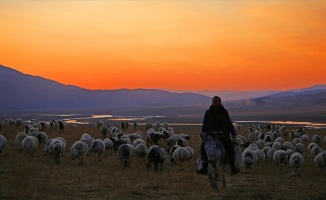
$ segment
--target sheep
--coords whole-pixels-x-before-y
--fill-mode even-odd
[[[257,163],[259,163],[266,160],[266,156],[263,150],[259,149],[258,149],[254,151],[256,153],[257,157]]]
[[[152,162],[154,165],[154,170],[158,173],[159,163],[161,167],[161,172],[162,170],[163,164],[166,158],[166,154],[165,150],[161,147],[156,145],[152,145],[149,149],[148,156],[147,155],[148,162],[147,166],[150,166]]]
[[[89,134],[85,133],[81,136],[80,140],[85,142],[88,146],[88,150],[91,146],[91,144],[94,140],[94,138],[92,138]]]
[[[303,141],[299,138],[294,138],[292,142],[293,147],[294,146],[298,143],[303,143]]]
[[[64,142],[60,139],[57,138],[53,140],[52,141],[49,145],[49,153],[54,156],[53,157],[55,161],[56,164],[60,164],[60,159],[63,155],[64,149],[65,151],[65,146],[66,146]]]
[[[28,154],[30,159],[31,156],[32,157],[34,157],[34,151],[38,146],[38,141],[36,137],[32,136],[28,136],[26,137],[25,137],[21,143],[21,147],[22,151]]]
[[[6,138],[2,135],[0,135],[0,156],[1,154],[4,149],[6,145]]]
[[[311,151],[311,149],[316,146],[320,146],[319,145],[313,142],[311,143],[307,146],[307,149],[310,153]]]
[[[309,136],[306,134],[305,134],[301,135],[300,139],[301,138],[303,142],[307,142],[309,140]]]
[[[282,164],[286,165],[288,160],[288,153],[287,155],[286,151],[282,150],[276,150],[274,154],[273,155],[273,159],[277,167],[278,166]]]
[[[312,151],[310,151],[313,158],[315,158],[315,156],[319,153],[323,151],[319,146],[315,146],[310,150]]]
[[[326,168],[326,151],[324,151],[320,153],[315,156],[314,161],[314,162],[316,166],[317,167],[321,170],[325,168]]]
[[[95,157],[96,152],[98,156],[98,162],[102,161],[101,157],[103,153],[104,151],[105,153],[105,144],[103,140],[99,139],[95,139],[91,144],[89,151],[94,153],[94,159]]]
[[[141,139],[142,137],[142,133],[139,131],[136,132],[131,134],[130,137],[131,141],[133,142],[138,139]]]
[[[300,170],[302,168],[304,164],[304,159],[303,155],[297,152],[296,152],[292,154],[289,160],[289,163],[290,165],[294,171],[294,175],[301,177]]]
[[[130,144],[121,144],[118,148],[117,152],[118,156],[118,157],[120,160],[121,165],[119,166],[126,167],[130,167],[130,163],[129,160],[132,155],[133,155],[134,151],[134,147]]]
[[[110,150],[111,154],[113,150],[113,144],[112,140],[108,139],[110,138],[105,138],[104,141],[106,152],[107,155]]]
[[[304,150],[304,145],[302,143],[298,143],[294,146],[293,150],[294,148],[294,151],[299,153],[302,154]]]
[[[101,125],[100,131],[104,138],[108,137],[107,136],[107,132],[108,134],[109,130],[108,126],[104,125],[102,127]]]
[[[287,141],[288,142],[284,142],[282,145],[282,150],[286,151],[288,149],[293,149],[293,147],[292,143]]]
[[[21,142],[22,142],[24,138],[28,136],[25,132],[20,132],[16,135],[15,140],[15,142],[18,146],[20,150],[22,150],[21,147]]]
[[[279,142],[275,142],[275,140],[272,146],[272,148],[275,148],[277,150],[281,150],[282,148],[282,144]]]
[[[135,147],[139,144],[141,143],[145,145],[146,145],[146,143],[143,139],[139,138],[133,141],[133,146]]]
[[[58,123],[59,130],[60,132],[64,132],[65,128],[66,128],[66,124],[63,120],[59,120]]]
[[[242,154],[242,159],[243,163],[246,168],[246,169],[250,169],[256,164],[257,160],[257,154],[254,152],[255,151],[249,148],[246,148]]]
[[[282,144],[283,142],[284,144],[284,139],[281,137],[277,137],[274,141],[274,142],[278,142]]]
[[[321,144],[321,140],[320,136],[315,134],[315,135],[312,136],[312,141],[317,144],[320,145]]]
[[[176,144],[182,147],[184,147],[188,146],[188,144],[187,140],[183,138],[179,138],[176,142]]]
[[[177,134],[175,134],[171,136],[166,140],[167,144],[167,151],[170,152],[170,150],[173,146],[173,144],[174,146],[179,138],[180,140],[180,136]]]
[[[102,127],[104,124],[104,122],[102,121],[97,121],[95,124],[96,127]]]
[[[147,146],[143,143],[138,143],[135,147],[134,152],[135,150],[135,155],[143,159],[145,159],[145,158],[147,155],[149,150],[148,150]]]
[[[177,148],[176,148],[172,155],[174,162],[175,163],[181,163],[187,160],[189,160],[190,156],[190,155],[189,151],[184,147],[180,146]]]
[[[272,162],[274,153],[278,150],[272,147],[268,150],[268,151],[266,155],[267,155],[267,160],[270,162]]]
[[[83,165],[84,163],[83,164],[83,159],[86,155],[88,151],[88,146],[84,141],[78,140],[80,141],[76,141],[71,147],[71,152],[72,160],[76,159],[77,158],[79,159],[78,164]]]
[[[39,146],[40,148],[41,144],[45,145],[46,141],[47,143],[48,138],[47,134],[44,132],[39,132],[36,136],[37,140],[38,139],[40,145]]]
[[[190,155],[191,156],[187,159],[189,160],[193,158],[194,156],[194,149],[192,147],[188,146],[186,146],[185,149],[188,150],[188,151]],[[240,150],[240,152],[241,152],[241,151]]]

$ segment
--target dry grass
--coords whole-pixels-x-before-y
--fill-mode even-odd
[[[152,169],[146,168],[144,161],[137,158],[132,158],[130,168],[122,169],[115,153],[110,154],[100,163],[90,155],[84,159],[84,165],[78,165],[76,160],[71,160],[70,149],[71,145],[84,133],[88,133],[95,138],[102,138],[98,128],[88,125],[80,125],[76,128],[68,127],[64,134],[56,131],[46,131],[50,138],[60,136],[64,137],[68,143],[65,153],[60,165],[56,165],[49,157],[43,156],[42,149],[38,149],[34,157],[30,158],[19,150],[14,143],[15,135],[24,129],[20,127],[2,127],[1,134],[7,138],[7,145],[0,157],[0,199],[241,199],[326,199],[326,174],[315,167],[311,156],[308,152],[304,152],[305,164],[300,177],[292,177],[292,171],[289,167],[278,168],[272,164],[262,163],[254,167],[250,173],[246,173],[244,169],[237,175],[231,177],[229,168],[227,165],[226,184],[226,189],[220,183],[220,189],[218,193],[210,187],[208,176],[196,175],[196,159],[181,166],[171,166],[168,158],[164,164],[162,172],[156,172]],[[174,126],[175,133],[186,133],[192,136],[189,145],[194,148],[197,157],[200,144],[199,134],[201,126]],[[307,130],[308,135],[318,134],[324,137],[326,133],[324,129]],[[247,130],[244,126],[239,133],[247,136]],[[141,126],[139,130],[145,133],[145,129]],[[135,132],[130,129],[127,133]],[[326,149],[324,142],[322,149]],[[165,147],[164,140],[161,145]]]

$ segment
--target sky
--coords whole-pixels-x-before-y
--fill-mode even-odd
[[[1,0],[0,30],[0,64],[28,74],[44,77],[68,85],[74,85],[88,89],[118,89],[123,88],[134,89],[139,88],[185,90],[235,90],[242,91],[271,89],[276,90],[284,90],[308,87],[317,84],[326,84],[326,1],[320,0],[283,1],[271,0],[246,0],[174,1],[170,0],[152,1],[118,1],[114,0],[88,1],[27,1]]]

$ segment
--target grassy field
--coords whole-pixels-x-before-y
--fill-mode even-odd
[[[71,145],[78,140],[83,133],[89,133],[94,139],[103,138],[98,128],[91,125],[80,125],[76,127],[68,126],[64,133],[54,130],[45,131],[50,138],[61,136],[66,139],[67,145],[61,164],[57,165],[48,156],[44,156],[41,148],[36,151],[34,157],[30,158],[18,149],[14,142],[17,133],[23,131],[23,126],[3,126],[0,133],[8,139],[6,147],[0,156],[0,199],[269,199],[326,199],[326,173],[317,169],[309,152],[305,149],[304,155],[305,159],[305,165],[301,172],[301,177],[293,177],[291,168],[286,166],[277,167],[272,163],[259,163],[249,172],[242,167],[239,174],[232,176],[228,165],[226,169],[226,185],[224,189],[220,183],[219,193],[212,189],[207,176],[196,174],[196,159],[177,165],[171,165],[168,157],[164,163],[162,172],[156,172],[151,168],[147,168],[145,161],[135,157],[131,159],[130,168],[122,168],[115,152],[104,155],[103,162],[99,162],[91,155],[84,158],[84,165],[78,165],[76,160],[72,160],[70,150]],[[195,158],[198,154],[200,143],[199,135],[201,126],[172,126],[176,134],[185,133],[191,136],[189,144],[195,151]],[[322,137],[326,135],[326,129],[309,129],[305,131],[310,137],[314,134],[318,134]],[[244,124],[238,133],[248,137],[248,127]],[[145,126],[140,126],[138,130],[145,134]],[[134,133],[135,129],[129,128],[125,133]],[[166,142],[162,139],[161,146],[166,147]],[[290,141],[289,136],[284,136],[285,141]],[[322,143],[321,147],[326,150],[326,144]],[[286,131],[290,132],[293,127],[292,127]],[[310,139],[305,147],[312,141]]]

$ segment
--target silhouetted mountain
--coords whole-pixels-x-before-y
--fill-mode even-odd
[[[194,93],[176,93],[153,89],[139,89],[131,90],[127,89],[109,90],[89,90],[74,86],[66,85],[40,77],[24,74],[18,71],[0,65],[0,112],[18,112],[41,111],[60,112],[79,111],[83,110],[89,113],[106,113],[126,115],[137,115],[141,113],[148,115],[163,115],[182,118],[191,116],[197,121],[201,121],[205,110],[210,106],[211,101],[211,97]],[[279,120],[283,119],[287,120],[296,118],[305,119],[308,117],[317,121],[323,121],[326,117],[326,89],[325,85],[317,85],[308,88],[302,89],[289,90],[255,98],[248,98],[240,100],[227,101],[223,99],[223,103],[231,114],[234,120],[241,120],[256,119],[273,118]]]
[[[118,108],[130,107],[151,106],[200,105],[210,102],[210,98],[200,94],[184,93],[174,93],[152,89],[140,89],[130,90],[126,89],[112,90],[86,90],[76,86],[64,85],[60,83],[40,77],[24,74],[18,71],[0,65],[0,110],[3,111],[30,110],[42,110],[65,109]]]

